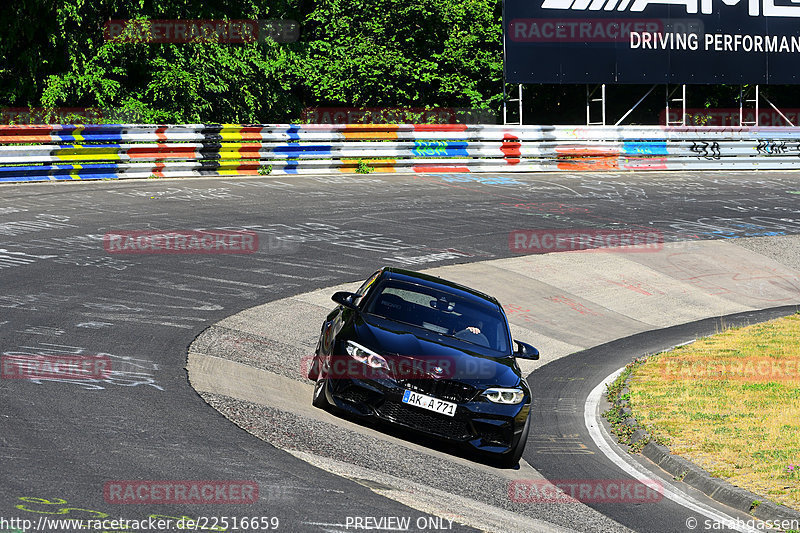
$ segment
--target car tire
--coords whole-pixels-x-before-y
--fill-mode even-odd
[[[330,405],[327,399],[325,392],[325,388],[327,383],[327,379],[320,376],[317,380],[315,384],[312,400],[312,405],[315,407],[326,410]]]
[[[526,420],[521,436],[515,447],[506,454],[501,460],[501,465],[505,468],[513,468],[519,463],[527,443],[530,429],[530,414]]]

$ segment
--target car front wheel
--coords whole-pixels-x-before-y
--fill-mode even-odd
[[[518,442],[511,450],[504,455],[500,462],[502,467],[507,468],[512,468],[518,464],[522,456],[528,439],[530,428],[530,416],[527,417],[522,433]]]
[[[312,401],[312,405],[318,408],[323,409],[327,409],[329,406],[325,392],[326,378],[319,376],[315,384]]]

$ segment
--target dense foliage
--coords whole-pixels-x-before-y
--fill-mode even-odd
[[[236,0],[190,3],[185,0],[166,0],[156,4],[139,0],[26,0],[9,5],[1,14],[4,30],[0,37],[0,104],[4,107],[99,107],[106,114],[113,110],[136,122],[271,122],[297,119],[306,106],[499,107],[502,74],[500,4],[493,0],[360,1],[346,0]],[[115,41],[104,38],[103,27],[111,19],[232,19],[292,19],[300,22],[301,33],[298,42],[280,43],[270,40],[246,43],[174,43]]]

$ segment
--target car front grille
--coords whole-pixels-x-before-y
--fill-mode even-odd
[[[393,401],[385,401],[378,411],[381,416],[397,423],[439,436],[462,440],[470,437],[469,427],[466,422],[460,421],[453,418],[427,412],[423,410]]]
[[[356,387],[350,387],[340,394],[340,397],[346,401],[356,404],[365,403],[368,399],[368,394],[364,391]]]
[[[472,400],[478,391],[475,387],[461,382],[450,380],[439,380],[432,378],[416,378],[414,379],[403,379],[396,381],[400,386],[405,388],[441,399],[457,403],[464,403]]]

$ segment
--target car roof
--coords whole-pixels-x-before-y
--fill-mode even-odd
[[[398,280],[433,288],[456,294],[464,298],[481,303],[490,303],[500,307],[498,300],[491,296],[484,293],[457,283],[446,280],[442,278],[408,270],[392,267],[383,267],[383,279]]]

